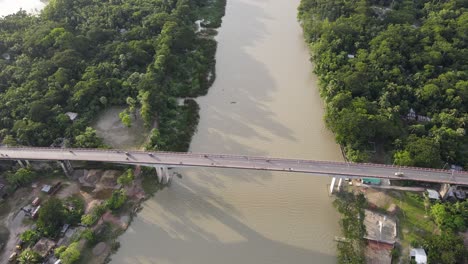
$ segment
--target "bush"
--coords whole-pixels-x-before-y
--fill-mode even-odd
[[[27,230],[20,235],[20,238],[24,243],[29,244],[33,244],[38,241],[39,237],[40,239],[41,234],[34,230]]]
[[[449,264],[464,263],[464,259],[468,252],[464,247],[463,238],[460,236],[451,232],[444,232],[440,235],[436,235],[432,234],[423,241],[423,247],[427,250],[428,254],[428,259],[429,263],[440,263]]]
[[[65,211],[66,217],[66,222],[71,225],[74,225],[79,223],[84,212],[84,200],[79,197],[74,196],[72,197],[68,197],[64,203],[68,206],[67,207]]]
[[[18,187],[23,186],[32,182],[36,176],[36,173],[29,168],[21,168],[14,172],[8,172],[6,178],[8,182],[9,183]]]
[[[113,192],[111,197],[106,201],[106,205],[110,210],[115,211],[119,209],[124,204],[127,199],[127,197],[124,190],[117,190]]]
[[[62,246],[56,248],[54,252],[55,256],[60,257],[61,253],[65,251],[67,247],[62,245]]]
[[[79,260],[80,256],[80,251],[78,247],[78,242],[73,242],[62,252],[60,254],[60,258],[63,264],[70,264],[74,263]]]
[[[81,234],[81,238],[84,238],[89,246],[93,246],[95,245],[97,241],[96,237],[92,229],[87,228],[87,229],[82,232]]]
[[[33,250],[29,248],[28,248],[21,252],[21,253],[18,258],[19,263],[24,264],[29,264],[40,263],[41,259],[40,255],[36,252]]]
[[[118,177],[117,182],[122,185],[124,186],[128,186],[129,185],[133,182],[134,178],[134,176],[133,169],[129,168],[131,169],[127,169],[122,175]]]
[[[99,218],[106,212],[107,208],[106,204],[104,203],[105,204],[101,204],[93,208],[92,212],[91,212],[88,214],[82,215],[81,220],[81,222],[83,225],[90,226],[94,225]]]
[[[81,223],[86,226],[91,226],[96,222],[98,218],[93,214],[84,214],[86,215],[82,215],[81,219]]]

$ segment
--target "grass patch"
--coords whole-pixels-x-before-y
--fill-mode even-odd
[[[389,194],[393,197],[395,203],[400,209],[398,215],[399,222],[398,226],[399,236],[401,240],[401,245],[403,249],[409,247],[410,243],[417,240],[420,241],[438,229],[436,225],[426,214],[423,195],[419,194],[407,192],[400,192],[396,196],[394,191]]]

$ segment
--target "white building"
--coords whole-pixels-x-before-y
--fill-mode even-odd
[[[415,260],[417,264],[427,264],[427,256],[424,249],[422,248],[414,248],[410,250],[410,256],[412,260]]]

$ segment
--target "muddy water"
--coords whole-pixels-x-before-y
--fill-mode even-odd
[[[121,247],[111,263],[266,263],[336,263],[334,237],[338,232],[338,217],[327,194],[326,186],[330,179],[325,177],[297,174],[231,170],[199,169],[178,169],[184,178],[175,178],[171,187],[157,193],[154,198],[145,203],[144,208],[121,239]],[[207,96],[197,99],[201,107],[201,118],[198,130],[191,145],[192,152],[228,153],[333,160],[341,160],[339,148],[334,142],[333,137],[326,129],[323,122],[323,106],[317,92],[317,81],[311,73],[312,69],[296,16],[299,0],[228,0],[226,15],[218,35],[217,70],[217,79]]]
[[[21,9],[26,11],[29,13],[38,13],[45,5],[46,4],[38,0],[0,0],[0,17],[3,16],[14,13],[20,10]]]

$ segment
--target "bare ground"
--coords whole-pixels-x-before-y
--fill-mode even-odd
[[[112,107],[103,111],[94,123],[93,126],[96,130],[98,136],[104,139],[104,143],[114,148],[127,149],[138,149],[144,142],[150,129],[145,128],[142,118],[137,113],[137,118],[132,118],[132,127],[127,127],[123,125],[119,117],[119,113],[123,111],[126,107]]]

